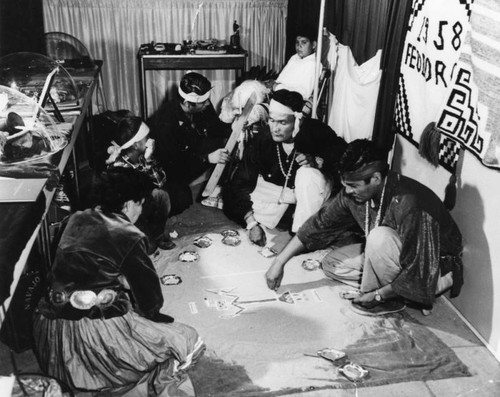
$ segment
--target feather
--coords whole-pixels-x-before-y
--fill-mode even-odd
[[[436,127],[436,123],[432,122],[425,127],[420,139],[419,153],[422,157],[428,161],[436,167],[439,165],[439,148],[441,135],[438,128]]]

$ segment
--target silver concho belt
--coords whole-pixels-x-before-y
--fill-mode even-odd
[[[87,310],[95,306],[102,308],[112,305],[117,296],[117,292],[110,289],[102,289],[97,295],[94,291],[88,290],[73,291],[72,293],[67,293],[64,291],[57,291],[51,290],[49,293],[50,302],[56,306],[62,306],[69,302],[73,308],[81,310]]]

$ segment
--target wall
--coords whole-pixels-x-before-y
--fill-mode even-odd
[[[451,302],[484,340],[496,358],[500,361],[500,301],[498,297],[500,286],[500,172],[491,170],[485,167],[467,151],[461,160],[458,176],[457,202],[452,215],[462,231],[464,239],[464,277],[465,281],[461,294]],[[398,137],[394,155],[394,169],[425,184],[435,191],[440,197],[444,198],[444,189],[448,181],[449,173],[441,168],[435,168],[419,156],[416,148],[405,139]]]
[[[241,44],[248,53],[247,67],[259,65],[278,71],[282,69],[285,47],[284,39],[288,0],[213,0],[209,1],[185,0],[44,0],[43,7],[45,31],[57,31],[67,33],[79,39],[87,48],[94,58],[104,60],[102,75],[108,108],[113,110],[128,109],[138,114],[140,108],[138,67],[136,57],[140,45],[153,41],[157,43],[180,43],[184,40],[203,40],[214,38],[228,42],[233,31],[233,21],[237,20],[240,26]],[[171,98],[177,87],[177,83],[185,72],[152,71],[147,73],[149,115],[156,109],[166,94]],[[211,99],[215,106],[232,88],[235,76],[234,71],[201,71],[213,83]]]
[[[38,0],[18,0],[14,1],[8,0],[0,0],[0,58],[11,53],[26,51],[29,52],[42,52],[44,48],[43,41],[43,25],[42,2]]]

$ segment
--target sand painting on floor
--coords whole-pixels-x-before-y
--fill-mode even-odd
[[[436,379],[468,375],[468,371],[451,350],[432,333],[405,314],[371,318],[354,313],[350,308],[350,302],[339,297],[339,293],[353,288],[325,278],[321,269],[306,270],[302,265],[305,260],[321,260],[325,252],[298,255],[288,265],[279,291],[268,290],[264,275],[275,257],[262,256],[260,248],[250,243],[244,230],[239,230],[240,242],[234,246],[223,244],[220,231],[204,235],[212,242],[201,247],[193,244],[198,236],[187,236],[177,240],[177,250],[163,251],[154,260],[159,275],[177,275],[183,283],[163,287],[165,302],[162,311],[197,329],[207,345],[206,357],[192,372],[193,383],[200,395],[255,394],[257,390],[263,393],[292,393],[315,389],[351,388],[421,379]],[[339,362],[326,359],[316,353],[326,348],[346,353]],[[179,252],[195,251],[200,258],[192,262],[179,261]],[[344,375],[345,371],[350,377],[357,367],[368,372],[354,382]],[[237,368],[239,382],[231,382],[224,376]],[[268,246],[279,251],[283,246],[274,247],[271,237]],[[219,364],[211,369],[205,366],[215,362]]]

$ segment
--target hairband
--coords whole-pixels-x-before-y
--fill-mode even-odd
[[[209,99],[210,94],[210,90],[205,93],[206,94],[200,95],[199,95],[194,92],[188,93],[184,92],[180,86],[178,88],[178,92],[181,97],[186,101],[194,103],[200,103],[204,102],[208,99]]]
[[[384,161],[373,161],[375,162],[370,162],[363,165],[359,168],[353,171],[342,172],[342,179],[345,181],[356,181],[363,180],[367,178],[372,176],[374,172],[380,172],[384,171],[388,168],[388,164]]]
[[[140,141],[144,138],[147,137],[150,131],[149,127],[143,122],[142,122],[136,134],[128,141],[122,145],[118,145],[115,141],[111,141],[112,146],[108,147],[107,152],[110,155],[106,161],[107,164],[111,164],[117,159],[121,152],[121,151],[130,147],[135,143]]]
[[[279,102],[274,99],[272,99],[269,105],[269,112],[274,112],[282,114],[292,115],[295,117],[294,128],[292,133],[292,137],[295,138],[300,129],[300,122],[303,116],[303,113],[294,111],[289,107]]]

